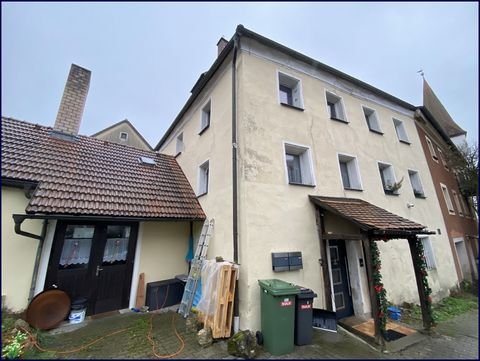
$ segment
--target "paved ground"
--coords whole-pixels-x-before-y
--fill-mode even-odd
[[[266,352],[261,351],[258,358],[265,359],[381,359],[445,359],[449,358],[464,359],[478,359],[478,309],[439,325],[434,335],[426,336],[425,340],[402,351],[391,353],[380,353],[364,342],[344,332],[332,333],[315,330],[312,345],[296,347],[292,354],[279,357],[275,357]],[[41,345],[47,349],[64,350],[77,348],[115,331],[127,328],[127,330],[103,339],[89,347],[70,354],[57,354],[49,352],[27,353],[25,358],[116,359],[131,359],[136,358],[155,359],[151,346],[146,338],[152,314],[142,314],[129,313],[90,321],[86,326],[71,332],[59,334],[46,334],[41,337]],[[156,352],[161,355],[172,354],[179,350],[181,343],[175,335],[172,325],[174,324],[185,343],[184,350],[174,358],[191,359],[235,359],[227,353],[226,341],[215,342],[211,347],[202,348],[197,344],[195,334],[186,330],[185,322],[178,314],[172,312],[161,314],[153,314],[152,320],[154,341],[156,345]]]

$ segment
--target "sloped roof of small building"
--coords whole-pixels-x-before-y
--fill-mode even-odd
[[[315,204],[354,223],[365,231],[370,231],[395,232],[402,231],[424,233],[423,230],[427,227],[397,215],[363,200],[354,198],[315,196],[310,195],[310,200]]]
[[[148,150],[153,150],[149,143],[146,140],[141,134],[133,125],[128,119],[123,119],[125,120],[120,121],[105,128],[91,135],[91,137],[97,137],[112,130],[116,128],[120,128],[122,125],[126,125],[130,130],[136,134],[143,143]]]
[[[2,118],[2,181],[29,181],[37,184],[26,210],[27,213],[128,217],[188,220],[204,219],[205,215],[188,181],[174,157],[85,136],[76,136],[74,140],[65,140],[52,136],[53,128],[34,124],[10,118]],[[140,162],[140,157],[152,158],[156,164],[151,165]]]

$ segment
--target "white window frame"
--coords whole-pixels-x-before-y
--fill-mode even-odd
[[[361,178],[360,170],[357,156],[351,154],[343,153],[337,153],[337,161],[339,174],[342,186],[346,190],[363,191],[363,186]],[[350,183],[350,187],[344,187],[343,180],[340,162],[347,162],[347,169]]]
[[[304,110],[303,87],[302,80],[299,78],[285,72],[277,69],[277,92],[278,102],[280,105],[284,105]],[[281,101],[280,88],[281,85],[288,87],[292,90],[292,104],[285,103]],[[296,84],[286,84],[294,82]]]
[[[397,118],[392,118],[396,134],[397,134],[397,139],[401,142],[407,144],[411,144],[405,126],[405,122]]]
[[[456,215],[453,205],[448,189],[446,185],[442,183],[440,183],[440,184],[442,191],[447,208],[448,211],[450,215]]]
[[[334,92],[327,89],[325,89],[325,102],[326,110],[328,117],[332,120],[338,121],[346,123],[349,123],[347,117],[343,97],[334,93]],[[329,96],[334,98],[338,98],[336,102],[334,102],[337,114],[338,113],[339,109],[342,116],[344,117],[342,118],[335,117],[333,119],[330,115],[330,110],[328,104],[328,98]]]
[[[210,97],[204,104],[201,108],[200,117],[200,124],[199,135],[201,135],[205,130],[209,128],[211,123],[212,117],[212,102]],[[207,113],[206,109],[208,108],[208,112],[209,116],[208,123],[204,124],[204,121]]]
[[[420,175],[419,171],[411,169],[407,170],[411,186],[412,186],[412,190],[416,198],[425,198],[425,193],[422,181]],[[421,191],[421,194],[416,195],[418,194],[414,191],[416,190]],[[414,179],[412,181],[412,175]],[[419,184],[414,184],[414,183],[418,183]],[[417,186],[418,187],[420,188],[418,190]]]
[[[185,145],[183,139],[183,131],[176,136],[176,155],[177,155],[183,152],[185,148]]]
[[[427,269],[432,270],[437,269],[437,264],[432,244],[431,239],[431,237],[424,235],[419,235],[417,236],[422,243],[424,251],[425,260],[427,267]]]
[[[464,214],[460,201],[459,196],[455,190],[453,189],[452,188],[452,193],[454,200],[459,216],[463,217],[464,215]]]
[[[308,146],[288,141],[283,141],[282,144],[283,157],[284,167],[286,179],[286,183],[292,185],[297,185],[316,186],[315,174],[314,171],[312,155],[311,148]],[[302,177],[302,183],[290,182],[288,173],[287,160],[286,153],[298,155],[300,156],[300,165]]]
[[[382,170],[384,169],[388,169],[389,180],[394,182],[392,184],[393,187],[393,184],[397,183],[397,179],[393,165],[387,162],[383,161],[377,161],[377,169],[379,170],[380,174],[380,178],[382,189],[383,189],[385,194],[392,194],[397,195],[399,194],[398,190],[392,191],[388,190],[383,184],[382,179]]]
[[[446,159],[442,150],[437,145],[437,149],[438,151],[439,157],[443,165],[445,170],[448,171],[449,171],[449,169],[448,165],[446,161]]]
[[[119,135],[119,139],[122,141],[128,141],[128,133],[126,132],[120,132]],[[125,138],[124,140],[122,137],[122,136],[124,133],[126,137]]]
[[[208,193],[209,192],[210,182],[210,161],[211,160],[207,159],[198,166],[198,172],[197,193],[197,197],[199,197]],[[208,170],[206,177],[205,175],[205,168]],[[205,181],[206,179],[206,183],[205,185]]]
[[[361,105],[362,113],[365,120],[370,131],[374,133],[380,134],[384,134],[380,126],[380,122],[379,120],[377,111],[374,109],[364,105]]]
[[[435,151],[433,144],[431,140],[428,136],[425,136],[426,142],[433,160],[438,163],[438,157]]]

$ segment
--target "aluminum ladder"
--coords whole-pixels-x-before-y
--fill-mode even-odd
[[[210,239],[214,224],[214,219],[210,220],[206,219],[203,225],[194,257],[192,260],[191,266],[180,305],[178,311],[181,314],[186,318],[189,316],[199,279],[200,279],[203,262],[206,258],[208,248],[208,244]]]

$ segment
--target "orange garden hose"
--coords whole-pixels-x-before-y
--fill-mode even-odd
[[[104,339],[117,334],[122,333],[132,328],[132,327],[117,330],[110,333],[94,340],[84,345],[74,349],[61,351],[55,350],[46,349],[40,346],[36,337],[28,330],[22,327],[20,328],[27,334],[29,338],[29,342],[41,352],[48,352],[60,354],[68,354],[78,352],[82,350],[86,349],[96,343]],[[172,314],[171,323],[173,329],[176,336],[179,340],[181,345],[177,351],[171,354],[166,355],[162,355],[158,354],[155,350],[155,343],[152,336],[153,326],[153,320],[154,314],[152,314],[149,320],[149,330],[146,336],[152,347],[152,352],[155,357],[159,359],[164,359],[171,358],[180,354],[183,350],[185,346],[185,343],[183,339],[176,329],[175,320],[175,314]],[[166,302],[168,295],[169,285],[167,287],[166,295],[163,304],[161,308],[163,308]]]

